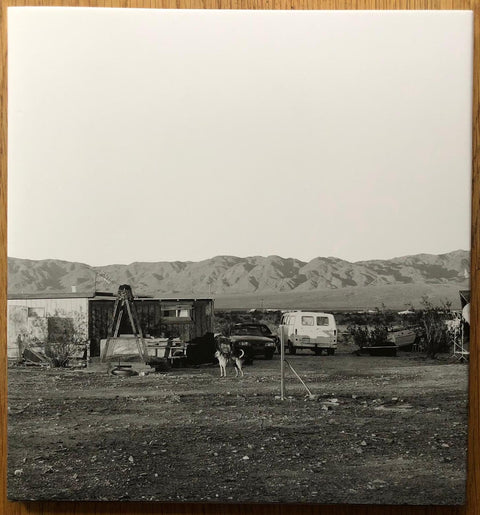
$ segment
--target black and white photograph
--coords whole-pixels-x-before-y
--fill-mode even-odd
[[[467,462],[472,152],[473,16],[472,11],[287,11],[8,7],[8,499],[15,501],[148,501],[171,502],[450,505],[465,504]]]

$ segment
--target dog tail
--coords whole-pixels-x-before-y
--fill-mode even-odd
[[[239,357],[239,359],[242,359],[245,353],[243,349],[240,350],[241,353]]]

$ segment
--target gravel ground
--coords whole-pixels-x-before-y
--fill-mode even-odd
[[[8,498],[19,500],[142,500],[178,501],[421,504],[463,504],[465,497],[468,366],[447,359],[427,360],[417,355],[401,353],[398,357],[357,356],[345,351],[333,356],[314,356],[306,352],[287,357],[315,396],[309,401],[300,382],[287,370],[287,400],[279,400],[279,355],[270,361],[258,360],[244,369],[245,377],[237,380],[231,368],[228,377],[220,380],[218,366],[207,366],[127,378],[117,377],[89,369],[83,371],[9,367]]]

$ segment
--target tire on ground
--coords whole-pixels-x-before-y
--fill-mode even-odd
[[[289,354],[294,355],[296,354],[296,349],[293,345],[291,341],[288,341],[288,346]]]

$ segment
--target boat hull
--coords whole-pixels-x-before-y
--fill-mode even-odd
[[[398,349],[405,350],[412,347],[415,342],[416,338],[416,331],[408,329],[402,329],[404,330],[392,331],[388,337],[388,341],[396,345]]]

